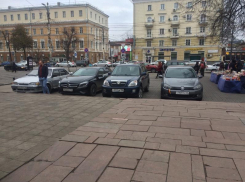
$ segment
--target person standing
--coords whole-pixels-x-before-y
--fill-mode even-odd
[[[156,79],[160,76],[158,75],[162,75],[162,70],[163,70],[161,61],[158,62],[158,67]]]
[[[47,86],[47,81],[48,71],[48,67],[45,65],[44,64],[42,61],[39,61],[39,66],[38,71],[39,81],[42,87],[43,93],[44,94],[50,94],[50,92]]]
[[[220,71],[224,71],[225,67],[225,65],[223,61],[220,63],[220,68],[219,69]]]
[[[197,61],[194,67],[194,71],[195,70],[197,75],[198,75],[200,67],[199,65],[199,61],[198,63]]]
[[[200,65],[200,72],[202,76],[203,78],[204,76],[204,72],[206,67],[206,63],[204,62],[204,58],[202,58]]]
[[[235,59],[233,59],[231,63],[229,69],[230,67],[231,74],[233,71],[237,71],[237,64]]]
[[[15,60],[12,65],[12,72],[15,72],[16,74],[16,65]]]
[[[237,63],[237,72],[241,72],[242,68],[243,70],[243,65],[240,59]]]

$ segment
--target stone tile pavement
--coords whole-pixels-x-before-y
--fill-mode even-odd
[[[129,99],[123,101],[94,118],[91,121],[71,132],[32,160],[19,168],[2,180],[4,182],[25,182],[29,181],[34,182],[46,181],[65,182],[111,182],[115,181],[124,182],[229,182],[238,182],[245,181],[245,104],[209,102],[169,101],[163,100]]]
[[[56,95],[30,94],[6,93],[1,93],[0,96],[0,161],[0,178],[5,176],[33,158],[51,146],[57,141],[80,126],[84,125],[92,119],[121,101],[118,99],[110,99],[86,97],[73,96],[75,97]]]

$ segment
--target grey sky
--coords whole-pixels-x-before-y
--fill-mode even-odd
[[[111,41],[120,40],[127,37],[127,34],[132,36],[133,28],[133,4],[129,1],[131,0],[90,0],[86,2],[88,2],[92,5],[100,9],[110,16],[109,21],[110,35],[110,39]],[[67,4],[69,4],[69,0],[59,0],[55,1],[51,0],[52,1],[44,0],[6,0],[8,1],[1,0],[1,6],[0,8],[6,8],[9,6],[18,7],[33,6],[38,6],[42,4],[40,3],[44,3],[48,2],[51,4],[56,4],[57,2],[61,2]],[[70,0],[70,3],[74,3],[76,1],[74,0]],[[81,2],[85,2],[86,1],[82,1],[76,0],[77,3]]]

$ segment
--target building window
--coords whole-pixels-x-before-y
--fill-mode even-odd
[[[173,40],[172,41],[172,46],[177,46],[177,40],[175,39]]]
[[[160,35],[164,35],[164,29],[160,29]]]
[[[60,47],[60,41],[58,40],[56,40],[56,49],[59,49]]]
[[[186,27],[186,34],[191,34],[191,27]]]
[[[7,17],[8,16],[4,15],[4,21],[7,21]]]
[[[11,15],[11,21],[15,20],[14,19],[13,15]]]
[[[147,20],[148,23],[151,23],[152,22],[152,18],[150,17],[148,17]]]
[[[152,37],[151,29],[147,29],[147,37],[151,37],[150,38]]]
[[[201,16],[201,22],[206,22],[207,20],[206,16],[207,15],[203,14]]]
[[[55,28],[56,35],[60,34],[59,33],[59,28]]]
[[[165,8],[165,4],[161,4],[161,10],[164,10]]]
[[[43,35],[43,29],[41,27],[40,32],[40,34]]]
[[[95,14],[95,20],[97,20],[97,14]]]
[[[202,6],[204,9],[207,5],[207,2],[206,1],[202,1]]]
[[[37,41],[35,39],[33,42],[33,48],[37,48]]]
[[[17,15],[18,20],[22,19],[20,18],[20,14]]]
[[[190,61],[190,53],[191,52],[187,51],[185,52],[184,53],[184,60],[186,61]]]
[[[164,22],[165,17],[164,16],[160,16],[160,22]]]
[[[192,14],[187,14],[187,21],[192,21]]]
[[[34,21],[35,17],[35,13],[32,13],[32,18]]]
[[[164,46],[164,40],[160,40],[159,42],[159,46],[162,47]]]
[[[39,19],[42,19],[43,15],[42,13],[39,13]]]
[[[93,41],[91,41],[91,48],[93,48]]]
[[[177,59],[177,52],[171,52],[171,59],[172,61],[176,61]]]
[[[200,27],[200,33],[204,33],[205,31],[205,27]]]
[[[151,41],[147,41],[147,47],[151,47]]]
[[[178,3],[174,3],[174,9],[178,9],[179,8],[179,4]]]
[[[41,40],[41,49],[45,49],[45,44],[44,40]]]
[[[188,2],[187,4],[187,8],[192,8],[192,2]]]
[[[63,18],[66,18],[66,11],[63,11]]]
[[[79,16],[82,17],[83,13],[83,11],[81,10],[79,10]]]
[[[92,12],[90,12],[90,18],[92,18]]]
[[[104,22],[102,17],[102,19],[102,25]]]
[[[36,35],[36,29],[33,29],[33,34]]]
[[[25,14],[25,20],[28,20],[28,14]]]
[[[204,46],[205,42],[205,40],[203,39],[199,39],[199,44],[200,46]]]
[[[56,12],[54,14],[56,19],[57,17],[58,19],[58,12]]]
[[[100,21],[100,15],[99,17],[99,23]]]
[[[71,11],[71,17],[74,17],[74,11]]]
[[[3,49],[3,44],[4,43],[0,42],[0,49]]]
[[[190,46],[191,45],[191,41],[192,40],[188,39],[186,41],[186,46]]]
[[[83,32],[83,27],[80,27],[79,31],[81,35]]]
[[[152,11],[152,5],[148,5],[148,11]]]
[[[178,21],[178,15],[174,15],[173,17],[173,21]]]
[[[93,28],[91,28],[91,34],[93,34]]]
[[[64,34],[66,31],[66,27],[64,27],[63,30]]]
[[[80,40],[79,45],[80,43],[80,48],[84,48],[84,41],[82,40]]]
[[[98,42],[96,42],[96,47],[95,45],[97,51],[98,47]]]
[[[178,34],[178,29],[177,28],[173,28],[173,36],[177,36]]]

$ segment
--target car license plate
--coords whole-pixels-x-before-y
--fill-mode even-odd
[[[124,89],[112,89],[112,92],[120,92],[120,93],[124,92]]]
[[[73,92],[73,89],[71,89],[63,88],[63,91],[68,92]]]
[[[176,95],[189,95],[189,92],[176,92]]]

